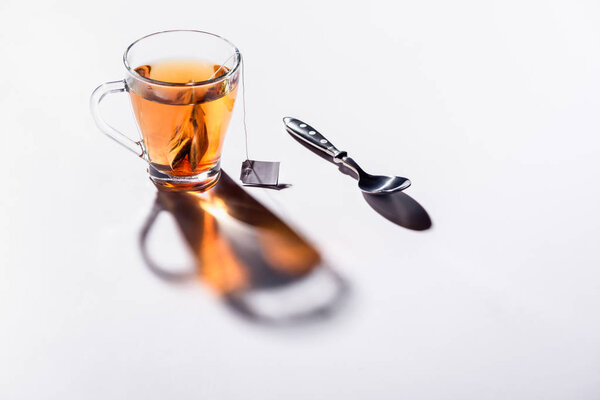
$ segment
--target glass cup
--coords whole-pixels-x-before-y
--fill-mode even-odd
[[[210,188],[220,177],[220,160],[223,142],[232,112],[237,91],[241,59],[239,51],[233,44],[221,37],[207,32],[188,30],[174,30],[150,34],[132,43],[126,50],[123,57],[126,74],[126,79],[104,83],[93,91],[90,101],[91,112],[97,125],[102,132],[147,162],[150,178],[156,184],[172,190],[198,190]],[[107,94],[128,92],[142,139],[135,140],[117,130],[102,119],[98,106]]]

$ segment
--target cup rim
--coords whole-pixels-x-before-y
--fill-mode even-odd
[[[241,61],[241,55],[238,48],[231,42],[223,37],[213,33],[199,30],[181,29],[177,29],[173,30],[167,30],[155,32],[144,36],[131,43],[126,49],[123,55],[123,62],[127,71],[136,79],[156,85],[175,87],[195,87],[213,84],[227,79],[238,71]],[[157,35],[167,33],[174,33],[179,32],[197,33],[206,34],[221,39],[232,47],[235,58],[235,65],[228,72],[218,77],[203,81],[182,83],[168,82],[151,79],[138,74],[131,66],[128,61],[128,56],[131,49],[139,42],[147,38]]]

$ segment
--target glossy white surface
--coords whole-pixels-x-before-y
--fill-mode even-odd
[[[0,164],[4,173],[0,209],[0,399],[332,399],[597,399],[600,395],[600,220],[599,205],[600,5],[592,1],[559,1],[285,2],[267,1],[25,2],[5,0],[0,3],[0,118],[2,129]],[[151,275],[139,255],[138,234],[156,196],[142,163],[99,133],[88,112],[88,95],[101,82],[123,78],[122,52],[130,42],[147,33],[170,28],[195,28],[222,34],[245,53],[251,157],[281,160],[281,181],[294,185],[280,192],[246,189],[310,238],[352,286],[349,302],[329,320],[281,329],[253,324],[232,313],[202,284],[171,286]],[[298,145],[283,131],[281,117],[288,115],[307,121],[372,172],[404,175],[414,183],[406,192],[429,212],[434,227],[420,233],[390,223],[369,208],[352,180]],[[239,102],[224,150],[223,168],[236,178],[244,155]],[[106,114],[123,129],[135,130],[125,96],[114,99]],[[166,229],[162,235],[164,247],[185,255],[181,237]]]

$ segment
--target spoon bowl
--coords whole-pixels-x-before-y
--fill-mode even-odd
[[[390,193],[403,190],[407,188],[411,185],[411,181],[407,178],[396,176],[392,177],[379,175],[372,175],[364,173],[365,174],[359,175],[358,185],[362,192],[375,194],[380,193]]]

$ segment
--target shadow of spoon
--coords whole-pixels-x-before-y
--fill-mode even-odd
[[[422,231],[431,228],[432,224],[431,218],[423,206],[404,192],[400,192],[373,194],[362,192],[363,196],[371,208],[389,221],[404,228],[418,231]],[[316,155],[332,164],[336,165],[341,172],[355,179],[358,178],[355,172],[341,164],[335,163],[332,157],[323,152],[318,150],[293,136],[289,135],[298,143]]]
[[[431,220],[426,210],[413,198],[402,192],[393,193],[378,195],[363,193],[363,196],[368,204],[379,214],[391,222],[408,229],[420,231],[429,229],[432,225]]]

